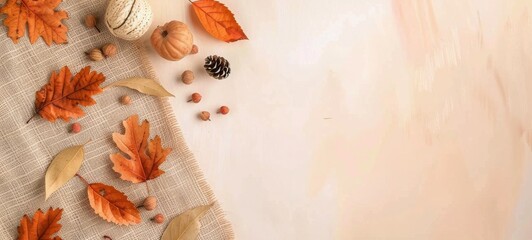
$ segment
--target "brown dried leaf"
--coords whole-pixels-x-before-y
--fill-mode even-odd
[[[88,185],[87,189],[89,201],[91,206],[99,216],[108,221],[120,225],[124,225],[137,224],[141,222],[140,213],[133,203],[129,201],[126,195],[113,187],[100,183],[93,183]]]
[[[18,240],[60,240],[61,238],[57,236],[52,238],[52,235],[56,234],[60,230],[62,225],[57,222],[61,219],[63,209],[54,209],[50,208],[45,214],[39,208],[36,212],[31,220],[27,215],[24,215],[18,228],[18,234],[19,232]]]
[[[196,15],[204,28],[209,34],[218,39],[227,42],[232,42],[240,40],[248,39],[246,35],[234,17],[234,14],[223,4],[214,0],[199,0],[194,2],[191,2]]]
[[[8,27],[8,35],[14,43],[18,43],[18,40],[25,35],[26,25],[28,25],[28,33],[32,44],[36,42],[39,37],[42,37],[47,45],[50,46],[53,42],[57,44],[67,43],[67,33],[68,29],[61,21],[68,18],[68,15],[66,11],[55,11],[55,8],[63,1],[59,0],[7,0],[3,7],[0,8],[0,13],[6,14],[8,18],[5,18],[3,24]]]
[[[53,122],[59,118],[67,121],[71,118],[77,118],[83,116],[84,112],[78,105],[90,106],[96,103],[92,96],[104,91],[98,86],[105,81],[105,76],[101,73],[94,71],[90,71],[90,66],[85,67],[77,74],[73,77],[68,67],[64,66],[59,73],[53,72],[51,77],[49,83],[42,87],[36,94],[35,108],[37,113],[46,120]]]
[[[109,155],[114,165],[113,170],[121,175],[121,179],[137,183],[144,182],[148,180],[154,179],[165,172],[158,167],[166,160],[167,155],[171,152],[171,148],[163,149],[160,137],[157,136],[152,140],[148,142],[149,132],[149,123],[146,119],[138,126],[138,116],[134,115],[123,121],[125,132],[123,135],[118,133],[113,133],[113,140],[121,151],[130,157],[128,158],[119,153]]]

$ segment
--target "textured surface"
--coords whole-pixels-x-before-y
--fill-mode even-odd
[[[159,24],[171,19],[184,19],[193,32],[200,53],[172,64],[154,54],[150,54],[161,80],[177,97],[172,103],[188,143],[233,225],[238,239],[268,240],[275,239],[419,240],[436,239],[453,240],[532,239],[532,157],[530,145],[532,141],[532,0],[346,0],[282,0],[260,1],[222,0],[234,13],[250,40],[227,44],[214,39],[201,29],[187,1],[151,0],[155,22]],[[210,78],[201,67],[204,57],[216,54],[231,61],[232,75],[221,81]],[[198,123],[194,113],[203,110],[213,111],[223,104],[231,107],[231,112],[223,117],[213,114],[211,123]],[[194,70],[196,78],[192,85],[176,84],[176,78],[186,69]],[[202,103],[192,105],[185,100],[196,90],[203,95]]]
[[[86,65],[91,65],[93,69],[103,73],[108,77],[105,85],[124,78],[136,76],[154,77],[141,49],[128,42],[118,40],[105,30],[99,35],[95,29],[86,29],[81,22],[84,16],[92,11],[102,15],[105,2],[95,0],[65,1],[59,7],[68,11],[71,18],[65,22],[69,28],[69,44],[47,47],[42,40],[31,46],[25,37],[16,46],[5,34],[5,27],[0,28],[0,57],[2,61],[0,68],[0,186],[0,239],[12,239],[16,238],[18,221],[25,214],[33,214],[38,208],[47,209],[51,206],[64,209],[60,234],[65,239],[102,239],[103,234],[118,239],[159,239],[166,224],[157,225],[148,221],[158,212],[163,212],[169,220],[179,213],[196,206],[208,204],[215,200],[200,171],[193,156],[188,150],[167,100],[143,95],[125,88],[112,88],[95,97],[96,105],[84,108],[86,115],[79,120],[83,127],[82,132],[75,135],[67,133],[69,124],[60,121],[50,123],[40,118],[35,119],[26,126],[25,122],[34,112],[35,91],[47,83],[51,73],[66,65],[76,72]],[[119,151],[112,141],[112,132],[123,132],[122,121],[136,112],[140,118],[150,120],[152,137],[158,134],[165,145],[174,149],[160,168],[167,172],[155,180],[149,182],[151,192],[160,200],[157,209],[151,212],[140,210],[143,222],[138,225],[126,227],[108,223],[93,212],[88,201],[86,187],[77,177],[55,192],[45,203],[44,174],[51,160],[63,148],[93,140],[85,146],[85,161],[79,173],[90,182],[102,182],[113,186],[128,195],[135,204],[140,204],[147,195],[145,184],[134,184],[121,180],[113,170],[109,154]],[[220,207],[217,203],[202,220],[203,227],[200,233],[200,239],[228,239],[233,236],[229,223],[223,218]],[[115,57],[96,63],[88,61],[83,52],[91,48],[100,46],[111,41],[118,45],[119,53]],[[120,105],[119,98],[126,93],[133,98],[133,104],[128,106]],[[100,29],[105,29],[101,23]]]

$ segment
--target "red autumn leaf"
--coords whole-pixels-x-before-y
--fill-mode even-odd
[[[51,77],[49,83],[42,87],[36,94],[36,99],[35,103],[36,113],[45,119],[52,122],[59,118],[67,121],[71,118],[77,118],[84,115],[83,111],[78,105],[87,106],[94,105],[96,102],[92,99],[92,95],[100,93],[104,90],[98,86],[106,80],[104,75],[95,71],[91,72],[89,66],[85,67],[77,74],[73,77],[68,67],[64,66],[59,73],[53,72]]]
[[[234,17],[234,14],[223,4],[214,0],[200,0],[193,2],[191,2],[196,15],[207,32],[214,37],[225,42],[232,42],[245,39],[248,39],[240,26]]]
[[[52,238],[52,235],[56,234],[60,230],[62,225],[57,222],[61,219],[63,209],[54,209],[50,208],[45,214],[39,208],[36,212],[31,220],[27,215],[24,215],[18,228],[18,234],[19,232],[18,240],[60,240],[61,238],[57,236]]]
[[[68,29],[61,21],[69,17],[66,11],[55,11],[55,8],[63,1],[59,0],[7,0],[7,1],[1,9],[0,7],[0,13],[6,14],[7,16],[4,20],[4,25],[8,27],[8,35],[14,43],[18,43],[18,40],[25,35],[26,25],[28,26],[28,34],[32,44],[36,42],[39,37],[42,37],[49,47],[54,41],[57,44],[67,43],[67,33]]]
[[[161,144],[161,140],[159,136],[155,136],[154,140],[148,141],[149,133],[149,123],[146,119],[138,126],[138,116],[134,115],[123,121],[125,132],[123,135],[118,133],[113,133],[113,140],[121,151],[130,157],[128,159],[119,153],[109,155],[114,165],[113,170],[121,175],[121,179],[137,183],[144,182],[148,180],[154,179],[165,172],[158,167],[166,160],[167,155],[171,152],[170,148],[164,149]]]
[[[91,206],[100,217],[110,222],[121,225],[127,225],[140,223],[141,220],[139,211],[133,203],[129,201],[126,195],[113,187],[100,183],[93,183],[88,185],[87,189],[89,201]]]

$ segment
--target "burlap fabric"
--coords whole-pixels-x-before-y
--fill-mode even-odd
[[[52,124],[38,117],[27,125],[26,121],[34,112],[35,92],[48,82],[51,73],[66,65],[75,73],[88,64],[95,70],[104,73],[108,79],[103,85],[132,76],[156,77],[141,46],[114,38],[101,23],[102,33],[85,28],[82,24],[83,15],[96,12],[102,15],[107,1],[95,0],[78,1],[64,1],[59,8],[68,11],[70,18],[65,22],[69,29],[68,44],[48,47],[42,40],[31,46],[27,37],[23,38],[15,45],[6,35],[6,28],[2,26],[0,30],[0,215],[0,239],[16,239],[20,218],[25,214],[32,215],[37,209],[64,208],[64,213],[60,222],[63,226],[59,235],[64,239],[101,239],[105,235],[118,239],[159,239],[167,223],[158,225],[148,220],[160,211],[169,219],[190,208],[216,201],[193,156],[187,147],[167,99],[146,96],[131,90],[120,88],[112,88],[95,97],[96,105],[84,108],[86,115],[78,120],[84,128],[80,134],[68,134],[68,124],[60,120]],[[119,179],[119,175],[113,171],[109,155],[118,151],[111,138],[111,133],[124,131],[120,122],[133,114],[138,114],[141,119],[147,119],[151,124],[151,136],[160,135],[164,146],[174,148],[161,168],[167,172],[149,183],[151,191],[159,200],[157,210],[149,212],[141,209],[143,222],[133,226],[120,226],[107,222],[95,214],[88,201],[86,187],[79,179],[74,178],[45,201],[44,174],[50,162],[59,151],[69,146],[82,144],[92,139],[85,147],[86,157],[79,173],[90,182],[100,182],[111,185],[127,194],[134,203],[140,204],[147,195],[146,186],[142,184],[134,184]],[[201,221],[202,225],[199,239],[233,239],[233,232],[217,203]],[[117,43],[119,54],[111,59],[95,63],[88,60],[84,54],[85,50],[101,46],[108,42]],[[121,105],[118,100],[124,93],[134,98],[134,104],[127,106]]]

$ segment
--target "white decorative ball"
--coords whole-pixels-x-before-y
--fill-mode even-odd
[[[127,40],[136,40],[146,33],[150,26],[152,21],[152,11],[150,5],[146,0],[110,0],[107,7],[105,15],[105,24],[113,35],[119,38]]]

